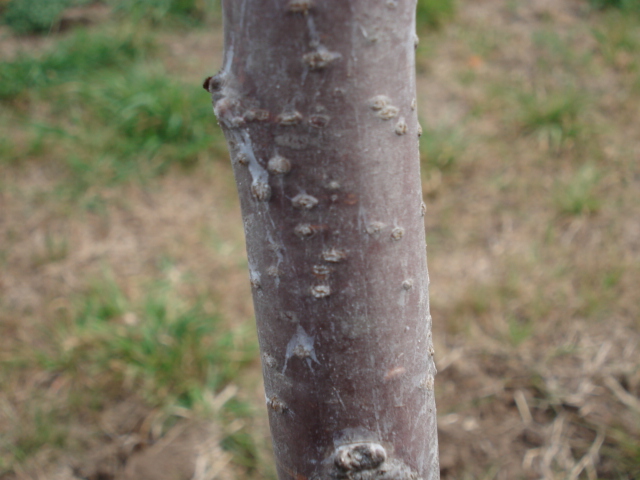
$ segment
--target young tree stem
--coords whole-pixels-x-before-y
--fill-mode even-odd
[[[415,0],[224,0],[225,53],[222,71],[205,82],[229,145],[241,203],[270,422],[279,479],[428,480],[439,478],[434,390],[435,372],[428,294],[428,281],[418,145],[419,128],[415,96]]]

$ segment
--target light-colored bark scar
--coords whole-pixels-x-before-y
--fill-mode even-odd
[[[284,365],[282,374],[285,374],[289,362],[294,356],[304,361],[313,372],[312,361],[320,365],[320,363],[316,356],[314,345],[315,337],[308,335],[302,326],[298,325],[296,332],[290,340],[287,346]]]

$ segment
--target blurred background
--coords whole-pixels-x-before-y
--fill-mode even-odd
[[[216,71],[222,56],[222,26],[218,2],[201,0],[0,0],[0,479],[114,480],[274,479],[240,214],[226,148],[201,80]],[[443,479],[639,479],[640,467],[640,0],[419,0],[417,56],[422,168],[438,375],[436,383]]]

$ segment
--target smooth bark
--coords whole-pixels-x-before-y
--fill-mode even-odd
[[[418,147],[419,130],[415,94],[415,0],[224,0],[225,56],[222,72],[204,82],[213,97],[214,109],[228,141],[241,203],[265,383],[265,390],[278,472],[280,479],[333,478],[396,480],[439,478],[435,408],[433,387],[435,372],[428,295],[428,281]]]

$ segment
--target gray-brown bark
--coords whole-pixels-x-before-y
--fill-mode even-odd
[[[415,0],[224,0],[225,56],[222,72],[205,82],[230,148],[242,208],[271,429],[279,478],[410,480],[439,478],[433,385],[435,372],[428,298],[428,280],[417,137],[420,129],[416,113],[414,58]]]

